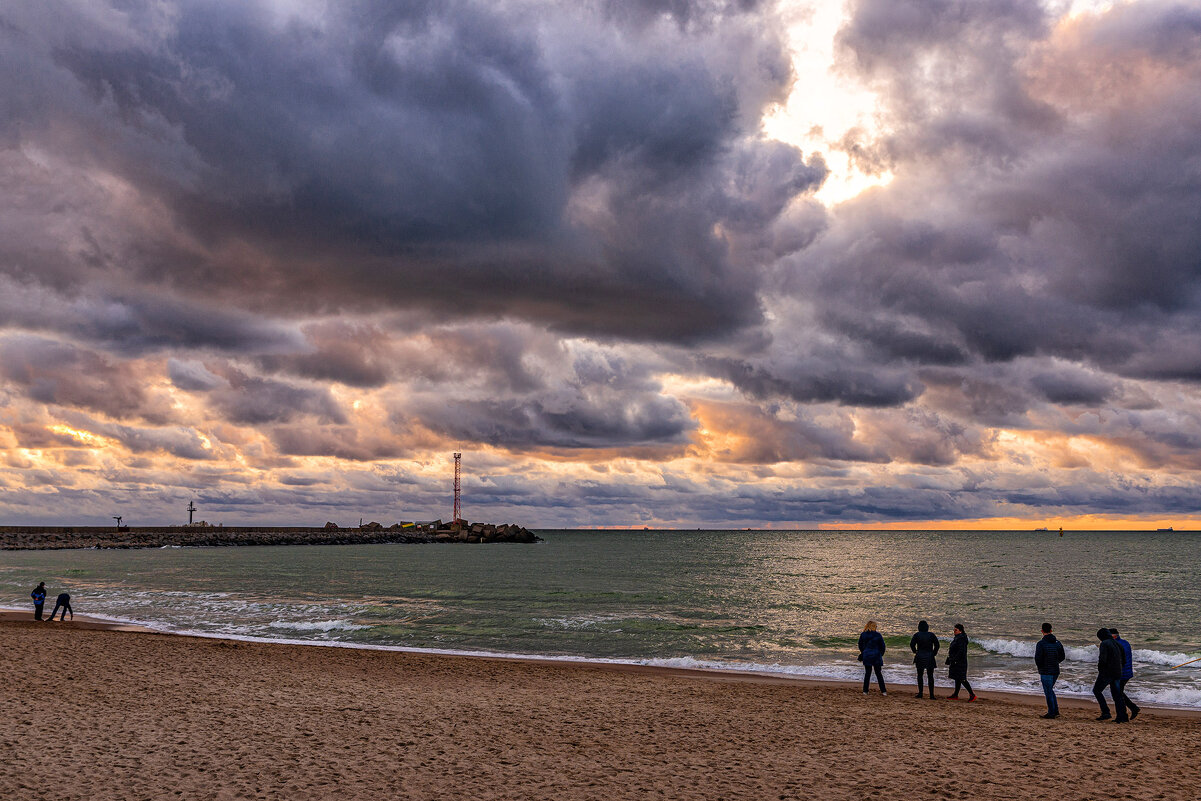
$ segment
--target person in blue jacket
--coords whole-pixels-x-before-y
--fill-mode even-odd
[[[34,618],[39,621],[44,620],[43,615],[44,606],[46,594],[46,590],[44,582],[40,582],[31,593],[31,597],[34,603]]]
[[[1109,631],[1112,637],[1122,650],[1123,656],[1122,678],[1120,684],[1123,700],[1129,712],[1129,720],[1134,720],[1141,710],[1129,697],[1125,691],[1129,680],[1133,678],[1132,657],[1132,648],[1129,642],[1121,638],[1117,629],[1111,627]]]
[[[864,664],[864,672],[863,691],[866,695],[869,691],[871,677],[873,669],[882,695],[887,695],[885,680],[882,675],[883,655],[886,649],[886,645],[882,636],[877,630],[877,625],[875,621],[868,621],[865,625],[864,629],[859,638],[858,645],[860,653],[858,659]]]
[[[1052,631],[1052,624],[1043,622],[1041,629],[1044,637],[1036,644],[1034,658],[1048,706],[1048,712],[1040,717],[1047,719],[1056,719],[1059,715],[1057,699],[1053,688],[1060,673],[1059,665],[1065,658],[1065,652],[1062,644],[1058,642]]]

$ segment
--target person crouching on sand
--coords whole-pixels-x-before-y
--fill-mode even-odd
[[[968,701],[975,701],[976,697],[967,678],[968,656],[968,641],[963,624],[955,624],[953,631],[954,636],[950,645],[946,661],[949,678],[954,681],[954,691],[948,698],[958,700],[961,686],[965,687],[969,695]]]
[[[936,656],[940,647],[940,642],[936,635],[929,631],[929,624],[923,619],[918,625],[918,630],[911,638],[910,647],[914,654],[913,661],[917,671],[917,682],[918,690],[916,697],[921,699],[923,688],[923,672],[928,679],[930,699],[934,699],[934,672],[936,664]]]
[[[68,593],[64,592],[58,595],[55,606],[49,619],[53,622],[61,607],[62,611],[61,619],[65,622],[68,614],[70,614],[73,621],[73,611],[70,604],[71,597]]]
[[[858,658],[864,665],[863,693],[868,694],[873,669],[882,695],[887,695],[885,681],[882,675],[883,655],[886,649],[886,645],[882,636],[877,630],[877,624],[873,621],[868,621],[865,625],[864,629],[859,638],[858,645],[860,653]]]

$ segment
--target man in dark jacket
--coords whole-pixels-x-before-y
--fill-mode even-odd
[[[1093,688],[1093,693],[1099,704],[1101,713],[1096,720],[1109,720],[1111,715],[1102,691],[1108,686],[1117,714],[1115,722],[1124,723],[1128,721],[1125,700],[1122,694],[1121,681],[1123,658],[1122,650],[1106,628],[1102,628],[1097,631],[1099,641],[1098,664],[1098,676]]]
[[[1053,719],[1059,716],[1057,700],[1053,687],[1060,673],[1060,664],[1065,658],[1065,654],[1062,644],[1058,642],[1052,631],[1052,624],[1043,622],[1041,629],[1043,637],[1036,645],[1034,658],[1040,677],[1048,708],[1048,712],[1040,717],[1047,719]]]
[[[914,663],[916,668],[918,690],[916,697],[921,699],[923,692],[923,673],[928,678],[929,690],[929,697],[934,700],[934,680],[933,676],[936,663],[936,656],[940,647],[940,642],[936,635],[929,631],[929,625],[927,621],[923,620],[918,623],[918,631],[912,636],[910,646],[914,656]]]
[[[1132,655],[1132,647],[1129,642],[1121,638],[1117,629],[1111,628],[1109,631],[1113,639],[1119,646],[1123,653],[1123,665],[1120,686],[1122,694],[1126,707],[1129,711],[1129,719],[1134,721],[1141,709],[1130,699],[1127,693],[1127,687],[1129,680],[1133,678]]]

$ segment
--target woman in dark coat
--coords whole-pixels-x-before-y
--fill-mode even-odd
[[[933,675],[936,664],[935,657],[940,647],[940,642],[936,635],[929,631],[929,624],[923,620],[918,623],[918,630],[911,639],[910,647],[914,654],[914,662],[917,672],[917,682],[918,690],[916,697],[921,699],[923,692],[923,674],[928,678],[929,690],[929,698],[934,699],[934,684]]]
[[[975,701],[976,697],[967,678],[968,657],[967,659],[968,641],[963,624],[955,624],[954,629],[954,637],[950,645],[946,663],[949,669],[949,678],[953,680],[955,685],[954,691],[948,698],[958,700],[961,686],[965,686],[969,694],[968,701]]]
[[[868,621],[859,638],[858,645],[860,653],[858,658],[864,665],[863,693],[868,694],[873,669],[882,695],[887,695],[885,682],[881,672],[886,645],[882,636],[877,630],[877,624],[873,621]]]

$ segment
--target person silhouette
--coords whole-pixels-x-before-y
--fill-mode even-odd
[[[886,649],[886,644],[882,636],[877,629],[876,621],[868,621],[859,637],[858,646],[860,652],[858,659],[864,666],[863,694],[867,694],[869,690],[871,677],[874,670],[881,694],[887,696],[887,691],[885,681],[882,675],[883,655]]]
[[[44,620],[43,615],[44,606],[46,594],[46,590],[44,582],[40,582],[31,593],[31,597],[34,603],[34,618],[39,621]]]
[[[61,620],[65,622],[67,614],[70,614],[73,621],[73,611],[70,604],[71,597],[68,593],[64,592],[57,596],[56,603],[49,620],[53,622],[60,608],[63,609]]]
[[[948,698],[958,699],[961,685],[966,688],[969,695],[968,701],[975,701],[976,697],[967,678],[968,658],[968,639],[963,624],[959,623],[954,626],[954,636],[949,648],[947,660],[949,678],[954,681],[954,691]]]
[[[921,698],[923,693],[923,677],[927,678],[929,687],[929,697],[934,700],[934,671],[936,664],[936,656],[940,648],[940,642],[937,636],[929,630],[929,625],[927,621],[923,620],[918,623],[918,630],[911,638],[910,647],[914,655],[913,661],[917,671],[917,682],[918,690],[916,697]]]

